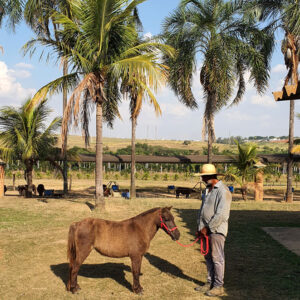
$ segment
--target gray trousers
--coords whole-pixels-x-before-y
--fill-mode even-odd
[[[205,256],[208,275],[207,280],[209,282],[214,286],[212,287],[218,287],[223,286],[224,282],[225,259],[224,248],[225,241],[225,237],[222,235],[213,233],[209,235],[209,251],[207,255]]]

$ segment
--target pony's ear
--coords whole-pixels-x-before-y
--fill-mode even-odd
[[[165,207],[170,211],[172,208],[172,206],[168,207]]]

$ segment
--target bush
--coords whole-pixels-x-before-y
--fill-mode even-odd
[[[160,180],[159,179],[160,176],[157,174],[155,174],[153,178],[154,181]]]
[[[21,179],[22,177],[22,175],[20,171],[16,172],[16,177],[17,179]]]
[[[168,181],[168,174],[164,174],[163,179],[164,181]]]
[[[41,172],[37,171],[35,174],[35,177],[38,179],[42,179],[42,175]]]
[[[173,178],[174,181],[177,181],[179,179],[179,175],[177,174],[175,174]]]
[[[150,177],[149,172],[145,172],[142,177],[142,180],[149,180]]]

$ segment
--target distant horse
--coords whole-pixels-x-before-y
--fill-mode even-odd
[[[179,240],[180,233],[176,226],[173,216],[170,211],[171,207],[164,208],[155,208],[142,213],[132,218],[118,222],[92,218],[88,218],[72,224],[69,229],[68,242],[69,276],[69,280],[67,284],[67,290],[74,293],[80,289],[77,280],[77,276],[80,266],[88,256],[93,248],[99,253],[105,256],[117,258],[126,257],[130,257],[132,263],[133,285],[133,291],[138,294],[142,293],[143,289],[140,284],[139,279],[143,255],[146,253],[150,245],[151,241],[160,227],[174,240]]]

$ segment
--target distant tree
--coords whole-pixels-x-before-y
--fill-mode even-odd
[[[135,19],[135,9],[143,0],[133,0],[129,1],[119,0],[86,0],[82,1],[69,1],[72,19],[63,12],[55,14],[55,21],[62,29],[58,31],[60,43],[55,43],[52,39],[38,38],[31,41],[27,50],[34,50],[40,44],[49,46],[58,56],[67,59],[72,72],[54,80],[40,89],[34,98],[34,102],[39,101],[43,96],[62,90],[64,86],[73,91],[67,106],[62,127],[64,138],[72,120],[76,126],[81,124],[86,144],[89,145],[89,124],[92,110],[96,109],[96,165],[95,188],[95,207],[105,209],[105,202],[103,191],[103,143],[102,139],[103,121],[112,126],[114,119],[119,116],[118,105],[121,99],[120,82],[126,78],[144,76],[150,80],[153,73],[153,54],[144,54],[143,50],[151,48],[153,45],[145,43],[140,47],[136,46],[137,31],[133,25],[133,19]]]
[[[235,157],[236,161],[234,167],[228,169],[226,173],[226,178],[230,178],[233,179],[241,186],[242,196],[245,201],[247,200],[247,185],[249,181],[252,181],[256,171],[254,164],[258,161],[257,154],[257,146],[253,144],[245,144],[241,145],[237,140],[236,143],[238,150],[238,155],[239,156]]]
[[[0,27],[4,18],[7,18],[7,24],[12,30],[16,30],[15,29],[16,24],[20,22],[23,16],[23,10],[25,1],[21,0],[0,0]]]
[[[215,140],[214,120],[216,113],[228,104],[238,104],[242,99],[246,89],[245,73],[248,69],[259,93],[263,92],[267,85],[269,76],[269,63],[273,46],[273,40],[264,29],[257,27],[251,19],[242,17],[243,1],[195,0],[182,0],[178,8],[164,21],[164,35],[168,44],[178,50],[178,55],[173,59],[167,60],[170,67],[170,85],[181,102],[193,109],[198,107],[191,88],[194,71],[198,69],[197,60],[201,61],[200,74],[200,82],[202,86],[205,104],[205,110],[203,118],[203,140],[207,135],[208,147],[208,162],[211,163],[212,155],[212,145]],[[236,85],[238,86],[236,96],[232,99]]]
[[[284,61],[288,71],[284,81],[284,85],[293,84],[298,84],[298,70],[300,55],[300,24],[299,20],[300,10],[299,0],[248,0],[245,7],[248,13],[247,17],[251,16],[262,22],[270,22],[269,26],[274,28],[274,34],[277,29],[281,29],[284,33],[284,38],[282,42],[281,49],[284,56]],[[286,202],[293,202],[292,184],[293,174],[293,156],[292,156],[294,136],[294,100],[290,100],[289,129],[289,150],[287,174]]]
[[[19,108],[7,106],[0,109],[0,140],[1,144],[0,151],[1,155],[5,160],[10,161],[21,160],[25,166],[25,172],[28,188],[28,196],[31,197],[32,193],[32,175],[33,167],[38,160],[42,160],[50,157],[55,151],[54,147],[57,142],[57,138],[54,134],[57,129],[61,126],[61,118],[57,117],[53,119],[48,127],[45,123],[49,114],[50,110],[46,105],[46,100],[41,101],[36,107],[31,104],[31,99],[29,99]]]

